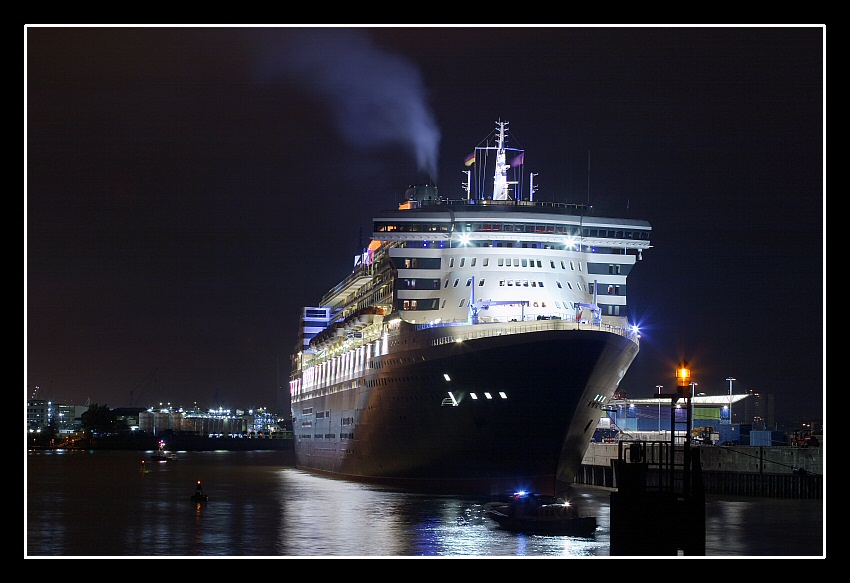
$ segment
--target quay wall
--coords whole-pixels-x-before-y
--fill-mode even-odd
[[[807,499],[822,499],[824,491],[823,470],[823,449],[818,447],[746,446],[700,446],[701,473],[706,494],[714,494]],[[574,483],[617,488],[616,478],[612,462],[618,459],[620,448],[618,443],[590,443]],[[650,486],[658,482],[650,468],[647,473],[647,482]]]

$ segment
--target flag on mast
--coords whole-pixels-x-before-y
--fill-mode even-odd
[[[515,168],[519,166],[524,164],[524,151],[520,152],[516,157],[514,157],[510,164],[511,167]]]
[[[468,167],[475,163],[476,158],[475,151],[474,151],[468,155],[464,160],[464,165]]]

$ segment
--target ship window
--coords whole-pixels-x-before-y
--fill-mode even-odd
[[[559,289],[562,289],[562,285],[561,285],[560,281],[556,281],[556,283]]]
[[[566,282],[569,289],[571,290],[573,289],[571,283],[568,281]]]
[[[560,260],[561,269],[565,269],[565,267],[566,269],[565,264],[563,260],[561,262]]]
[[[573,262],[574,261],[570,261],[570,269],[574,271],[575,270]]]
[[[542,262],[541,260],[537,260],[536,263],[537,268],[542,268]]]
[[[533,287],[537,287],[537,282],[533,281],[531,283],[532,288]]]
[[[529,285],[529,281],[524,279],[523,284],[524,287],[528,287]]]
[[[444,288],[447,288],[449,281],[449,279],[446,279],[445,281]]]
[[[621,272],[621,265],[619,264],[609,264],[609,274],[620,274]]]
[[[500,267],[504,266],[504,259],[500,257],[498,260],[497,265]]]
[[[484,258],[483,262],[483,266],[486,267],[489,265],[489,258]]]
[[[445,308],[446,302],[445,298],[442,302],[441,307],[441,308]]]
[[[539,281],[538,284],[539,287],[544,287],[544,285],[542,281]]]
[[[590,293],[594,293],[594,284],[592,283],[588,285],[588,292]]]
[[[476,259],[474,256],[471,260],[471,267],[475,267],[476,265]]]
[[[508,280],[507,283],[508,286],[513,286],[513,280]]]
[[[453,287],[457,287],[458,283],[459,283],[459,279],[455,279],[454,284],[453,282]]]
[[[465,257],[460,259],[460,266],[461,268],[464,267],[465,263]]]
[[[463,308],[464,307],[466,302],[466,298],[463,298],[460,300],[459,307]]]
[[[552,269],[554,269],[556,268],[554,260],[550,260],[550,265]]]
[[[469,278],[466,283],[466,287],[467,287],[471,286],[472,280],[472,278]]]
[[[513,261],[513,266],[515,267],[519,267],[519,260],[518,258],[514,258]]]
[[[581,273],[582,269],[582,262],[578,262],[578,269]]]
[[[454,257],[451,257],[449,266],[451,269],[454,265]]]
[[[480,288],[481,287],[484,286],[485,280],[483,277],[479,282],[478,284]]]
[[[527,267],[527,260],[525,259],[521,259],[522,267]]]

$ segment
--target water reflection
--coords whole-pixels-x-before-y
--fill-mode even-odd
[[[26,556],[214,556],[299,557],[335,556],[358,557],[592,557],[610,555],[610,492],[595,488],[577,487],[574,500],[583,514],[597,516],[596,537],[530,536],[502,531],[485,514],[486,501],[455,497],[435,497],[391,490],[320,477],[281,465],[277,452],[179,452],[180,460],[147,464],[148,472],[140,473],[139,452],[42,452],[27,456],[25,506]],[[706,505],[706,556],[818,556],[823,550],[823,502],[748,498],[709,499]],[[210,500],[200,505],[189,499],[199,478]],[[664,537],[668,534],[647,532],[645,536]]]
[[[279,475],[279,489],[290,494],[283,503],[283,511],[286,522],[279,530],[284,555],[362,556],[535,556],[544,555],[589,556],[607,553],[607,510],[597,517],[605,530],[592,539],[518,535],[500,530],[485,514],[485,506],[483,502],[452,497],[437,497],[399,492],[318,477],[292,469],[283,469]],[[588,505],[588,511],[602,511],[601,507]]]

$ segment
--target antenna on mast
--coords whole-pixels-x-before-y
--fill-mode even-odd
[[[498,143],[496,148],[497,152],[496,163],[494,175],[494,183],[492,200],[509,200],[508,191],[507,172],[508,166],[506,162],[505,143],[505,133],[509,122],[504,122],[498,121],[496,130],[499,132],[497,137]]]
[[[587,205],[589,208],[590,204],[590,150],[588,150],[587,169]]]

